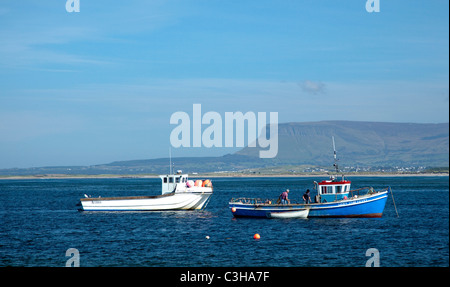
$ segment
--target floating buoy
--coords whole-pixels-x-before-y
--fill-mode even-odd
[[[255,234],[254,234],[253,238],[256,239],[260,239],[260,235],[257,233]]]
[[[236,208],[234,207],[232,207],[231,210],[233,213],[236,212]]]
[[[204,238],[209,239],[210,239],[210,235],[209,237],[208,235]]]

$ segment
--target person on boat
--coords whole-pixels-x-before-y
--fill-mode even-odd
[[[303,197],[303,201],[304,199],[305,204],[309,204],[311,201],[310,195],[310,191],[308,188],[307,190],[304,194]]]
[[[287,190],[282,193],[281,194],[280,196],[281,204],[290,204],[290,200],[288,198],[289,189],[285,189]]]

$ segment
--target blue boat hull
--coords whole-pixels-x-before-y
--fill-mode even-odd
[[[375,217],[381,217],[388,197],[388,191],[383,191],[372,195],[362,196],[359,198],[326,203],[302,204],[275,205],[271,204],[250,204],[235,202],[230,202],[229,206],[232,211],[234,217],[253,217],[266,218],[268,213],[275,212],[292,211],[309,208],[309,213],[308,217],[362,217],[366,218]]]
[[[381,217],[388,197],[388,192],[386,191],[375,195],[358,199],[327,203],[315,204],[312,205],[310,210],[309,217],[377,217]]]

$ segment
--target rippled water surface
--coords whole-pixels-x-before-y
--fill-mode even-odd
[[[97,196],[155,195],[160,193],[160,179],[64,179],[0,180],[1,231],[0,244],[0,266],[65,266],[67,248],[79,249],[81,266],[359,266],[363,267],[370,257],[366,257],[366,250],[373,247],[379,250],[381,266],[449,266],[449,177],[349,177],[353,188],[372,186],[378,189],[391,186],[400,217],[397,218],[391,196],[389,197],[382,219],[299,219],[279,220],[257,219],[234,219],[227,207],[231,197],[252,197],[275,198],[285,189],[290,188],[290,199],[299,199],[305,190],[312,187],[312,181],[324,178],[213,178],[214,194],[205,211],[149,212],[127,213],[105,212],[101,213],[78,212],[75,205],[84,193]],[[253,240],[254,233],[262,235],[260,240]]]

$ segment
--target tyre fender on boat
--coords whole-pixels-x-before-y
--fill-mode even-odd
[[[317,194],[315,197],[315,201],[316,203],[320,203],[320,195]]]

